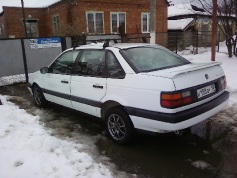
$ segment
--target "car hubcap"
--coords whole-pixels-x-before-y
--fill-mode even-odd
[[[108,129],[111,136],[116,140],[120,140],[124,139],[124,138],[126,135],[126,129],[125,124],[123,120],[119,115],[115,114],[111,114],[108,120]]]
[[[39,106],[41,104],[41,100],[42,98],[39,90],[37,89],[35,89],[34,92],[34,97],[35,101]]]

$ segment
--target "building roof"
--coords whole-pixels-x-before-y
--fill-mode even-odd
[[[185,31],[189,26],[193,24],[194,20],[193,18],[185,18],[187,19],[173,20],[168,20],[168,30],[180,30]]]
[[[47,7],[60,1],[62,0],[24,0],[24,7],[31,8],[40,8]],[[0,0],[0,14],[3,10],[2,6],[13,7],[21,7],[21,0]]]
[[[179,16],[187,15],[202,14],[202,15],[205,14],[204,10],[193,5],[189,3],[187,4],[180,4],[173,6],[169,6],[168,9],[168,17],[172,17]]]

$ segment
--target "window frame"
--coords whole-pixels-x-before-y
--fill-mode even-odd
[[[141,15],[141,32],[144,33],[150,33],[150,13],[146,12],[142,12]],[[147,31],[144,31],[143,28],[143,15],[146,15],[147,23]]]
[[[126,32],[126,12],[110,12],[110,28],[111,34],[119,34],[118,28],[119,26],[119,14],[124,14],[125,16],[125,34]],[[112,15],[115,14],[117,15],[117,32],[113,32],[112,29],[113,29],[112,26]]]
[[[92,34],[105,34],[105,30],[104,25],[105,27],[104,22],[104,11],[87,11],[86,14],[86,20],[87,28],[86,26],[87,30],[87,33]],[[96,15],[95,14],[97,13],[101,13],[102,15],[103,28],[103,32],[101,33],[96,32],[97,27],[96,26]],[[88,14],[93,14],[94,26],[94,30],[95,32],[94,33],[90,33],[89,30],[89,28],[88,23],[89,25],[88,20]]]
[[[56,14],[52,16],[52,20],[53,26],[54,35],[58,35],[59,33],[60,20],[59,19],[59,14]],[[58,22],[56,21],[58,23],[57,26],[58,27],[56,27],[54,19],[56,16],[58,18]],[[56,28],[57,28],[57,29],[56,30]]]

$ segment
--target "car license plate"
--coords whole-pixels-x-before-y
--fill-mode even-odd
[[[197,90],[197,97],[200,98],[201,98],[207,95],[215,92],[216,90],[215,85],[213,84],[208,86],[207,86]]]

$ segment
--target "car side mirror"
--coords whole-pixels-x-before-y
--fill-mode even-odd
[[[49,68],[48,67],[44,67],[40,69],[41,74],[44,74],[49,73]]]

